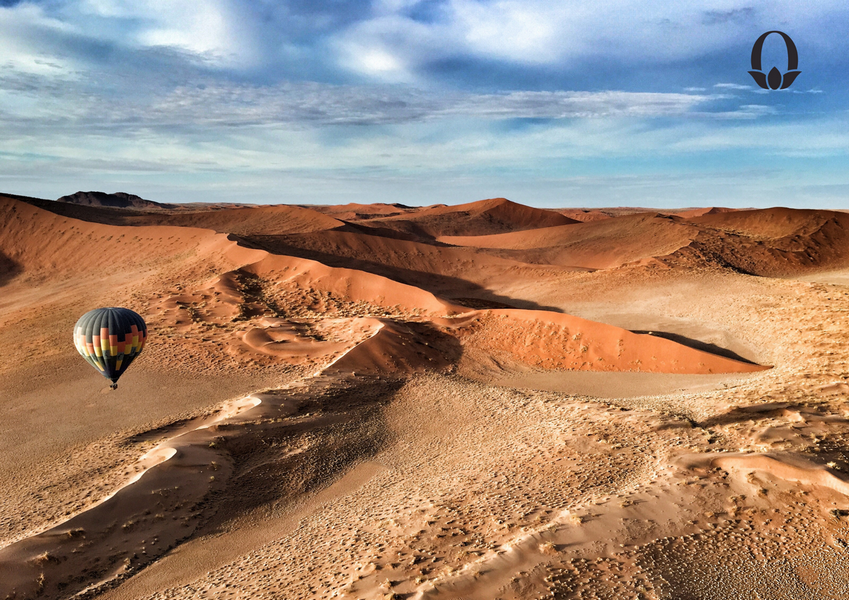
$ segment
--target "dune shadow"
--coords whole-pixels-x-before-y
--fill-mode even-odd
[[[708,427],[720,425],[727,425],[746,422],[757,422],[763,420],[779,417],[783,415],[788,411],[799,410],[799,406],[785,402],[773,402],[769,403],[744,407],[736,407],[727,412],[711,417],[702,422],[693,424],[702,427]]]
[[[428,233],[417,224],[410,221],[402,222],[405,227],[398,229],[382,226],[379,224],[369,224],[347,221],[343,221],[345,224],[332,230],[332,231],[353,233],[401,240],[430,245],[437,247],[450,247],[453,245],[438,241],[433,235]]]
[[[0,253],[0,286],[4,286],[17,276],[23,272],[22,265],[1,252]]]
[[[282,401],[299,407],[288,418],[217,428],[224,435],[219,445],[233,463],[233,472],[226,488],[218,497],[208,499],[212,515],[195,536],[220,532],[225,525],[262,507],[272,509],[295,505],[301,500],[331,486],[356,465],[373,457],[386,447],[393,435],[383,420],[383,411],[406,381],[404,377],[387,379],[371,376],[350,376],[337,379],[337,383],[323,389],[318,385],[295,390],[282,389],[263,391],[264,403],[272,405]]]
[[[423,289],[441,298],[469,308],[512,308],[530,310],[541,310],[562,313],[562,308],[542,305],[532,301],[496,294],[468,280],[434,273],[391,266],[362,258],[348,257],[297,247],[275,236],[252,236],[244,237],[231,234],[229,238],[246,247],[263,250],[276,255],[288,256],[312,260],[334,268],[343,268],[362,271],[388,278],[401,283]]]
[[[663,338],[691,348],[734,360],[748,364],[755,365],[760,364],[739,355],[728,349],[712,344],[678,334],[667,332],[640,330],[631,330],[632,333],[639,334],[645,334]]]

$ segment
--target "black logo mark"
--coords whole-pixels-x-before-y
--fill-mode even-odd
[[[775,90],[788,88],[800,73],[798,69],[798,54],[795,44],[788,35],[780,31],[768,31],[760,36],[755,43],[752,50],[751,61],[752,68],[749,72],[755,81],[761,88]],[[788,69],[783,75],[776,67],[772,68],[766,76],[762,71],[761,61],[764,41],[772,32],[781,35],[785,42],[788,59]]]

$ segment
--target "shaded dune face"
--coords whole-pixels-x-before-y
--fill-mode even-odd
[[[750,549],[765,565],[788,556],[778,573],[789,581],[849,565],[827,554],[840,544],[849,488],[841,472],[849,423],[842,407],[849,389],[842,377],[849,291],[791,279],[796,276],[849,269],[848,215],[829,211],[696,209],[669,213],[623,209],[546,211],[495,198],[457,206],[415,208],[399,205],[169,207],[122,196],[126,209],[89,195],[64,203],[0,196],[0,384],[0,515],[22,515],[0,519],[0,598],[130,598],[251,597],[332,598],[723,597],[710,590],[733,589],[742,594],[751,569],[734,563],[739,575],[718,574],[707,564]],[[150,336],[116,393],[100,394],[101,379],[77,371],[70,331],[79,315],[98,306],[124,306],[142,315]],[[556,393],[494,384],[579,373],[602,377],[664,377],[665,393],[600,398],[559,387]],[[68,404],[68,428],[43,428],[44,445],[17,427]],[[572,315],[571,307],[622,317],[633,330]],[[753,349],[748,361],[722,346],[725,339]],[[693,579],[681,578],[684,556],[692,558]],[[238,393],[218,391],[239,377]],[[673,328],[655,332],[639,319]],[[808,548],[820,563],[803,565]],[[799,598],[814,597],[804,582]]]
[[[762,276],[792,276],[810,271],[844,267],[849,257],[849,215],[838,212],[775,208],[762,210],[708,214],[690,219],[701,230],[691,243],[667,257],[670,264],[693,265],[705,263],[733,269],[743,273]]]
[[[527,232],[514,232],[489,236],[446,236],[438,239],[443,242],[454,245],[484,248],[508,253],[514,259],[561,266],[594,269],[607,269],[634,262],[650,261],[673,252],[687,245],[697,234],[695,228],[683,222],[658,214],[636,214],[584,223],[539,229]]]
[[[556,212],[532,208],[511,202],[503,198],[498,198],[454,206],[439,205],[391,216],[372,219],[368,225],[372,227],[384,227],[417,234],[424,239],[448,235],[484,235],[509,231],[520,231],[568,224],[576,221]]]

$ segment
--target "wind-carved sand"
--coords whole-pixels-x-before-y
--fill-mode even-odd
[[[144,529],[147,538],[153,538],[153,544],[161,544],[169,537],[163,512],[158,514],[153,519],[163,522],[158,526],[143,523],[151,511],[146,510],[139,516],[138,507],[148,504],[146,496],[153,494],[172,496],[186,498],[188,494],[180,493],[180,485],[169,488],[157,488],[151,487],[171,478],[165,473],[157,477],[152,473],[167,461],[173,461],[172,470],[195,471],[195,476],[204,473],[204,468],[217,472],[219,468],[215,461],[203,466],[198,460],[198,455],[205,452],[198,446],[212,436],[193,435],[230,421],[262,403],[261,398],[248,396],[227,403],[218,410],[215,416],[195,419],[177,428],[164,440],[139,458],[133,476],[105,497],[89,506],[86,510],[49,529],[0,550],[0,577],[10,589],[24,589],[33,575],[32,571],[56,571],[56,578],[67,578],[73,574],[67,572],[68,553],[78,553],[81,539],[87,552],[100,558],[109,553],[112,563],[121,554],[127,555],[135,546],[127,541],[139,535],[130,536],[121,543],[117,542],[110,519],[116,514],[125,515],[128,519],[121,528],[127,534]],[[125,559],[119,566],[109,565],[105,578],[85,590],[90,591],[121,577],[127,570],[130,562]],[[188,498],[197,495],[198,490],[190,490]],[[188,484],[186,476],[178,479],[184,485]],[[75,563],[72,569],[77,569],[81,566]],[[105,568],[100,560],[99,570]],[[147,474],[143,486],[141,480]]]
[[[647,598],[841,598],[849,596],[845,577],[849,547],[847,316],[849,312],[849,218],[845,213],[780,209],[746,211],[706,208],[663,213],[633,209],[547,211],[496,198],[459,206],[167,207],[127,197],[82,195],[59,202],[0,196],[0,348],[6,358],[0,368],[0,598]],[[114,393],[62,342],[81,311],[114,303],[142,313],[151,330],[150,343]]]

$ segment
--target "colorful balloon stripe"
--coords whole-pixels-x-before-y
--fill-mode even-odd
[[[143,348],[147,337],[147,329],[142,317],[130,309],[110,307],[92,310],[81,317],[74,328],[74,345],[86,361],[113,382],[113,386]]]

